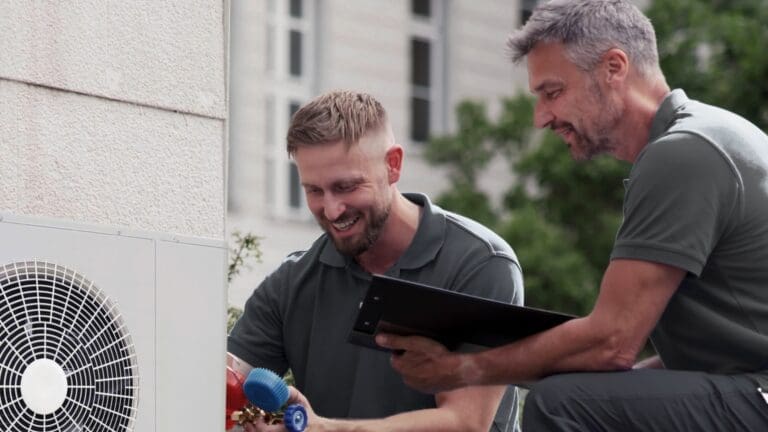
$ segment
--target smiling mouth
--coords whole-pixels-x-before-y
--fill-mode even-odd
[[[345,231],[351,228],[360,218],[360,216],[358,216],[353,218],[344,220],[345,221],[335,222],[331,223],[331,224],[336,230],[341,231]]]
[[[572,148],[573,144],[571,141],[574,140],[575,134],[576,134],[575,130],[572,126],[568,125],[564,125],[558,127],[552,128],[553,132],[559,136],[568,147],[568,148]]]
[[[563,138],[565,139],[566,137],[574,132],[574,129],[570,126],[565,126],[554,129],[556,130],[554,131]]]

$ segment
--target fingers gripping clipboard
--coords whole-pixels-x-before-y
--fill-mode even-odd
[[[374,275],[348,338],[351,343],[375,349],[386,350],[376,344],[374,338],[377,333],[384,332],[405,335],[420,335],[436,340],[452,351],[473,351],[507,344],[558,325],[575,317],[562,313],[514,305],[381,275]]]

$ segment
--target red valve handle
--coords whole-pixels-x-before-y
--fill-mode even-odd
[[[248,403],[248,401],[243,390],[243,385],[245,377],[228,366],[226,372],[226,419],[225,430],[229,430],[235,425],[235,421],[231,419],[233,412],[242,410]]]

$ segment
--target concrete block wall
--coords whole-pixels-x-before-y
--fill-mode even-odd
[[[80,0],[73,2],[2,0],[0,4],[0,212],[68,219],[80,222],[124,226],[137,229],[222,239],[225,232],[225,189],[227,88],[226,83],[228,4],[220,0],[172,0],[152,1]]]

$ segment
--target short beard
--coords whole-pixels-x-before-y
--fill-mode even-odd
[[[618,107],[606,98],[596,81],[592,78],[590,89],[595,98],[594,105],[604,107],[602,117],[597,120],[595,133],[592,137],[585,135],[577,135],[582,143],[582,148],[584,152],[583,159],[590,160],[599,155],[613,152],[617,146],[610,138],[611,132],[620,121],[624,111],[623,107]]]
[[[378,239],[385,224],[390,214],[391,208],[391,203],[387,202],[384,206],[374,209],[371,215],[371,219],[361,238],[353,238],[345,240],[338,240],[333,235],[329,235],[338,251],[344,255],[355,257],[367,251]],[[326,232],[331,229],[321,225]]]
[[[579,135],[578,137],[583,144],[581,147],[584,153],[577,159],[582,160],[591,160],[598,155],[610,153],[614,150],[615,147],[611,141],[605,136],[598,136],[596,142],[584,135]]]

